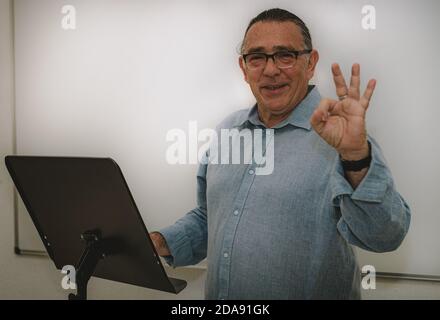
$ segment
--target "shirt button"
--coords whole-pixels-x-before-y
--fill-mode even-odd
[[[251,175],[255,174],[254,173],[254,170],[251,169],[247,172]]]
[[[223,256],[226,258],[228,258],[228,256],[229,256],[227,252],[225,252]]]
[[[237,211],[236,209],[233,213],[234,215],[238,215],[239,213],[238,209]]]

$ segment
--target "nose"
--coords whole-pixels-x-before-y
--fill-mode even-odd
[[[274,57],[269,57],[263,71],[263,74],[266,76],[272,77],[279,74],[280,73],[280,69],[276,66],[274,59]]]

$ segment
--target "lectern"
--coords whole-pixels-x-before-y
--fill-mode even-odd
[[[49,255],[59,270],[68,265],[75,265],[77,294],[70,294],[68,299],[87,299],[87,283],[92,276],[177,294],[186,287],[186,281],[168,277],[161,262],[120,168],[115,161],[109,158],[21,156],[7,156],[5,160],[6,166]]]

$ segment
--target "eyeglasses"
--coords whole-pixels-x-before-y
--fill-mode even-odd
[[[250,53],[241,55],[243,58],[247,67],[252,70],[263,69],[266,65],[269,58],[272,58],[276,66],[281,69],[285,69],[293,67],[296,63],[297,59],[299,55],[311,53],[313,51],[310,49],[298,51],[288,50],[278,51],[272,54],[268,54],[261,52]]]

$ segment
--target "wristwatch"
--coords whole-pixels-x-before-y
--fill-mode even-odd
[[[372,157],[371,156],[371,145],[369,141],[368,142],[369,153],[368,156],[362,159],[354,161],[346,160],[342,159],[340,156],[340,160],[344,171],[360,171],[370,165]]]

